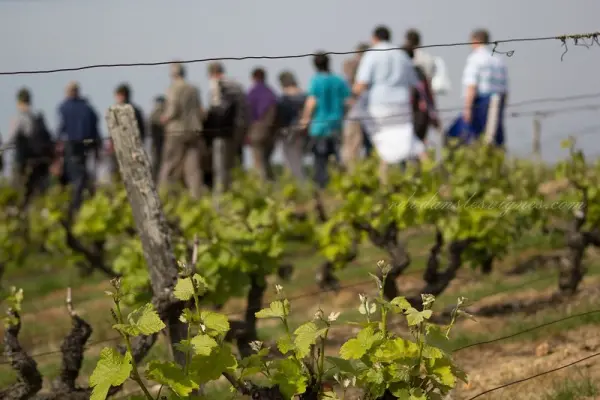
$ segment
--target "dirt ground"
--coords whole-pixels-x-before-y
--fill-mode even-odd
[[[536,331],[536,337],[515,337],[493,343],[477,345],[455,353],[454,360],[469,376],[468,384],[460,383],[448,400],[470,400],[474,398],[492,400],[529,399],[533,400],[568,399],[573,400],[600,399],[600,390],[590,396],[574,393],[558,396],[554,393],[563,381],[575,382],[588,380],[600,386],[600,328],[597,324],[584,325],[571,329],[550,328],[553,323]],[[472,335],[485,337],[484,341],[492,340],[504,337],[502,332],[509,320],[517,321],[522,318],[530,317],[538,313],[543,313],[551,317],[554,309],[559,316],[550,319],[559,320],[564,315],[568,316],[578,314],[582,305],[593,306],[600,313],[600,281],[596,279],[588,279],[579,295],[550,307],[544,307],[534,313],[512,314],[488,318],[477,317],[477,321],[463,320],[457,323],[455,330]],[[494,304],[517,303],[529,304],[544,303],[550,296],[554,288],[539,291],[527,290],[517,293],[501,294],[484,299],[478,307],[489,307]],[[332,352],[338,351],[339,345],[357,332],[359,328],[348,328],[343,331],[337,330],[332,336]],[[347,399],[360,400],[359,393],[348,393]],[[398,327],[395,332],[401,335],[406,335],[406,330]]]
[[[498,344],[467,350],[456,355],[456,362],[469,372],[469,384],[459,386],[453,395],[453,399],[468,399],[484,391],[555,369],[596,354],[600,351],[600,338],[598,326],[586,326],[544,339],[526,342]],[[570,367],[554,372],[501,389],[480,397],[487,399],[543,399],[553,385],[558,380],[582,374],[587,375],[598,382],[600,381],[600,357],[594,357]]]
[[[461,383],[450,396],[449,400],[469,400],[486,391],[548,371],[567,365],[600,352],[600,338],[598,326],[588,326],[564,333],[557,337],[532,342],[500,344],[481,349],[476,349],[463,352],[455,357],[456,362],[469,373],[469,384]],[[600,355],[561,370],[550,373],[482,395],[477,399],[494,400],[542,400],[549,399],[557,382],[569,379],[574,380],[588,378],[600,384]],[[600,399],[600,394],[587,397],[568,397],[572,400]],[[348,393],[347,400],[360,400],[359,392]]]

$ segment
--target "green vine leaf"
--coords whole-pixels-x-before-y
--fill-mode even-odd
[[[304,358],[309,354],[311,345],[315,345],[317,338],[321,337],[327,330],[327,328],[319,329],[314,322],[309,322],[302,325],[296,329],[294,333],[295,337],[294,342],[296,349],[296,354],[298,358]]]
[[[405,313],[407,317],[408,325],[411,326],[415,326],[430,318],[432,314],[432,310],[427,310],[419,311],[413,308],[409,308]]]
[[[425,343],[431,346],[439,349],[443,351],[447,354],[450,354],[452,351],[451,343],[444,333],[442,332],[442,328],[436,325],[430,324],[427,327],[425,339]]]
[[[304,393],[307,388],[308,379],[304,374],[300,366],[292,359],[284,359],[277,362],[276,367],[276,371],[273,376],[272,380],[274,384],[278,385],[280,390],[285,398],[291,400],[295,395]]]
[[[296,347],[293,342],[291,338],[287,335],[283,335],[277,339],[276,344],[277,342],[277,347],[282,354],[285,355],[292,351],[296,349]]]
[[[237,361],[231,350],[229,345],[224,344],[220,347],[215,348],[208,356],[197,355],[193,357],[190,366],[190,376],[192,376],[195,382],[201,385],[213,380],[217,380],[225,372],[234,373],[237,367]]]
[[[132,371],[131,354],[127,352],[123,357],[115,350],[111,348],[104,348],[100,354],[100,358],[89,380],[90,387],[93,388],[90,400],[105,400],[111,386],[118,386],[124,383],[127,379]]]
[[[408,310],[412,307],[408,301],[405,297],[397,297],[390,301],[391,308],[394,313],[402,313]]]
[[[209,311],[201,311],[201,317],[202,323],[205,327],[208,330],[216,332],[219,335],[225,334],[230,330],[230,325],[227,316],[215,312]]]
[[[189,277],[183,278],[178,279],[177,283],[174,289],[173,295],[178,299],[183,301],[187,301],[191,299],[195,295],[201,296],[205,293],[207,288],[207,284],[205,280],[198,274],[194,274],[193,277]],[[196,287],[196,292],[194,289],[194,284]],[[192,283],[192,279],[194,280]]]
[[[287,299],[282,301],[278,300],[270,303],[270,307],[259,311],[259,312],[255,313],[256,318],[260,319],[275,318],[283,318],[289,314],[289,303]]]
[[[127,320],[128,324],[115,324],[113,328],[132,336],[144,335],[148,336],[159,332],[166,327],[156,312],[151,304],[147,304],[137,309],[128,315]]]
[[[180,366],[171,362],[160,362],[153,360],[148,365],[146,373],[147,378],[168,387],[176,394],[181,397],[187,397],[191,392],[199,387],[190,377],[186,376]]]
[[[204,334],[199,335],[192,338],[191,343],[193,350],[196,355],[209,356],[214,348],[218,347],[218,343],[214,339],[208,335]]]
[[[375,332],[375,328],[368,326],[358,333],[357,337],[349,340],[340,348],[340,357],[346,360],[362,358],[371,348],[376,342],[383,339],[383,333],[379,331]]]

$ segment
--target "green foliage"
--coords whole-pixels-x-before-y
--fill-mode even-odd
[[[199,257],[194,267],[203,277],[204,292],[201,299],[203,303],[223,304],[232,297],[243,296],[249,283],[249,274],[265,277],[276,271],[281,262],[284,238],[295,232],[299,226],[293,215],[296,201],[304,198],[293,184],[286,184],[282,189],[261,185],[260,181],[247,177],[236,182],[231,191],[214,202],[208,198],[200,200],[193,199],[184,192],[177,196],[163,196],[164,209],[170,225],[177,259],[188,258],[193,238],[197,236]],[[105,263],[121,276],[122,301],[130,305],[138,306],[150,300],[151,292],[148,272],[141,243],[136,233],[131,211],[123,184],[99,188],[94,196],[83,202],[72,230],[74,235],[85,247],[92,248],[101,242]],[[85,260],[67,247],[65,231],[62,225],[68,204],[68,192],[53,188],[49,195],[38,198],[25,220],[14,207],[18,202],[20,193],[7,186],[0,188],[0,238],[1,262],[10,262],[10,266],[23,264],[32,248],[39,247],[60,255],[70,266]],[[312,222],[307,221],[302,228],[308,237],[312,231]],[[23,223],[28,223],[29,227],[25,229]]]
[[[11,287],[9,292],[5,300],[6,306],[11,309],[15,311],[20,312],[23,299],[23,290],[15,287]]]
[[[338,269],[345,266],[353,250],[352,246],[354,242],[359,241],[365,237],[364,233],[356,230],[356,224],[368,224],[376,230],[381,231],[389,224],[395,222],[395,209],[390,206],[393,202],[392,198],[394,190],[379,183],[377,172],[377,160],[369,159],[357,165],[352,173],[342,172],[332,173],[331,186],[335,201],[339,206],[326,222],[317,228],[317,240],[322,253],[328,261],[332,262]],[[410,221],[403,219],[405,225],[410,225]]]
[[[307,182],[300,184],[289,174],[284,174],[278,181],[276,186],[272,187],[271,192],[275,194],[277,200],[288,208],[287,213],[288,218],[281,218],[281,224],[282,234],[284,239],[294,240],[300,238],[306,241],[313,241],[316,228],[319,223],[317,219],[317,214],[306,208],[307,205],[313,205],[315,189],[311,183]],[[291,213],[302,214],[302,218],[297,218]]]
[[[113,262],[113,270],[117,273],[122,275],[123,299],[127,304],[138,304],[150,300],[150,284],[141,242],[138,238],[132,237],[123,237],[119,243],[119,247],[114,249],[117,254]]]
[[[156,312],[150,304],[147,304],[137,309],[128,315],[126,323],[120,323],[113,325],[113,329],[130,336],[149,335],[159,332],[166,327]]]
[[[116,236],[124,233],[133,226],[133,218],[128,201],[126,192],[122,186],[104,187],[98,189],[93,197],[84,203],[80,209],[74,226],[72,231],[78,236],[85,236],[89,241],[98,240],[103,240],[108,237],[112,236]]]
[[[259,181],[248,179],[235,182],[229,193],[214,201],[207,199],[198,201],[189,199],[184,196],[177,203],[167,207],[167,211],[174,219],[178,219],[184,237],[190,238],[196,236],[199,242],[198,251],[199,256],[194,269],[203,276],[206,289],[202,296],[202,302],[222,304],[230,298],[244,295],[249,282],[249,275],[253,274],[261,277],[269,275],[276,271],[280,264],[283,253],[283,238],[290,227],[289,223],[293,210],[292,206],[281,199],[277,198],[277,193],[267,186],[261,185]]]
[[[203,295],[206,289],[206,282],[199,274],[195,274],[191,277],[187,277],[179,279],[174,289],[174,296],[178,299],[184,301],[191,300],[194,296],[194,294]]]
[[[323,310],[318,310],[313,319],[291,329],[289,320],[291,305],[281,286],[276,285],[277,298],[266,308],[255,313],[257,318],[278,320],[285,332],[275,341],[281,356],[274,356],[262,342],[251,343],[254,354],[239,360],[224,339],[230,328],[227,317],[219,313],[200,309],[199,298],[206,292],[205,281],[199,274],[189,275],[189,265],[182,265],[182,274],[176,285],[177,297],[192,301],[195,307],[183,309],[180,320],[188,324],[188,337],[177,346],[186,356],[186,364],[181,366],[169,361],[151,360],[145,368],[145,377],[167,389],[179,398],[189,398],[200,386],[225,375],[232,384],[232,389],[245,391],[257,384],[276,388],[287,400],[311,392],[321,399],[338,399],[337,394],[324,384],[337,381],[337,388],[345,393],[352,385],[363,390],[367,399],[375,399],[388,392],[400,399],[441,399],[461,380],[466,381],[466,376],[453,362],[448,344],[450,331],[461,310],[464,299],[460,299],[450,324],[444,328],[428,322],[432,315],[433,296],[423,295],[423,311],[413,308],[406,299],[399,297],[389,302],[384,299],[382,291],[374,300],[360,295],[360,309],[366,320],[358,323],[361,330],[341,346],[338,357],[326,356],[325,351],[330,330],[339,324],[339,312],[331,312],[326,318]],[[164,328],[152,306],[146,305],[134,311],[125,319],[120,315],[120,281],[113,281],[115,291],[107,293],[115,300],[116,329],[127,343],[127,351],[123,356],[110,349],[104,349],[90,381],[94,389],[94,398],[102,398],[112,386],[120,386],[129,376],[139,385],[148,400],[153,399],[137,372],[138,368],[131,355],[130,336],[151,335]],[[400,338],[388,330],[388,318],[393,314],[405,317],[413,339]],[[378,289],[384,284],[376,278]]]
[[[378,181],[378,161],[374,158],[358,164],[352,172],[334,173],[327,203],[334,205],[335,210],[326,223],[316,223],[314,212],[307,212],[307,218],[297,218],[297,213],[303,211],[298,205],[309,202],[313,195],[309,186],[299,186],[289,179],[270,185],[248,174],[235,181],[230,192],[218,198],[192,199],[184,192],[174,196],[162,196],[164,208],[170,225],[177,259],[188,258],[193,238],[198,237],[198,259],[194,268],[204,278],[206,289],[200,300],[206,304],[223,304],[231,298],[245,295],[250,274],[263,278],[273,273],[280,265],[286,239],[298,234],[315,240],[323,256],[338,268],[344,267],[355,253],[357,243],[367,238],[364,225],[383,235],[391,225],[401,231],[414,226],[436,226],[442,233],[446,244],[465,238],[474,239],[463,254],[464,260],[474,266],[490,254],[499,259],[525,234],[546,225],[555,216],[563,218],[574,210],[549,210],[538,205],[548,201],[537,191],[541,180],[546,177],[536,165],[523,161],[507,161],[503,153],[484,146],[475,145],[446,152],[439,163],[425,163],[418,168],[410,165],[403,171],[391,169],[388,186]],[[97,195],[84,202],[73,229],[75,236],[88,247],[102,241],[105,263],[122,276],[122,300],[128,304],[138,306],[150,300],[151,290],[143,249],[134,229],[133,219],[124,186],[98,187]],[[68,205],[68,193],[56,187],[46,196],[39,198],[24,220],[15,209],[21,194],[7,186],[0,186],[0,255],[9,266],[24,264],[34,248],[43,246],[49,252],[60,254],[68,265],[82,262],[82,256],[74,253],[65,245],[65,232],[60,223]],[[573,152],[570,162],[561,165],[548,175],[568,176],[587,185],[590,200],[588,226],[596,226],[600,217],[599,192],[596,188],[600,167],[587,168],[581,154]],[[581,192],[570,187],[562,199],[581,199]]]
[[[91,400],[102,400],[106,399],[107,394],[111,386],[118,386],[124,383],[129,377],[132,370],[132,358],[129,352],[124,355],[119,354],[116,350],[109,348],[105,348],[100,352],[100,357],[95,369],[90,377],[89,381],[90,385],[93,389],[91,397]]]
[[[65,218],[70,200],[71,192],[63,190],[60,186],[50,187],[45,196],[34,199],[32,206],[29,211],[28,220],[28,228],[31,239],[37,244],[44,246],[46,250],[52,253],[63,255],[65,264],[64,266],[72,266],[82,258],[79,255],[73,254],[66,244],[66,232],[61,223]]]
[[[453,363],[449,346],[449,334],[465,300],[461,298],[454,311],[452,320],[449,326],[443,328],[428,321],[432,315],[432,309],[435,299],[430,295],[422,295],[424,308],[420,311],[412,307],[404,297],[398,297],[388,302],[380,289],[379,296],[372,303],[366,296],[360,295],[361,305],[359,311],[367,318],[358,334],[344,343],[340,349],[340,357],[347,363],[333,362],[339,369],[339,373],[349,379],[355,377],[357,385],[365,390],[366,399],[378,399],[388,392],[400,399],[443,399],[455,386],[459,380],[466,381],[466,374]],[[397,337],[388,331],[388,317],[389,313],[405,316],[413,340]],[[377,319],[373,318],[378,310]]]
[[[318,392],[321,399],[337,397],[322,385],[333,379],[341,391],[357,385],[373,400],[387,391],[402,399],[442,399],[465,375],[452,361],[448,337],[456,316],[463,315],[461,298],[448,328],[431,324],[433,297],[424,295],[422,311],[400,296],[387,302],[381,294],[373,299],[361,295],[358,310],[365,320],[358,323],[360,331],[341,346],[338,357],[326,357],[324,351],[330,331],[337,323],[338,313],[333,312],[326,318],[321,310],[313,319],[293,329],[289,324],[291,305],[278,286],[278,298],[255,316],[277,320],[286,332],[275,341],[281,356],[276,357],[260,342],[253,343],[255,354],[239,360],[224,339],[230,328],[227,316],[203,309],[206,304],[222,304],[233,297],[245,295],[251,274],[263,281],[281,265],[285,240],[298,235],[314,238],[323,256],[339,268],[346,266],[356,243],[367,238],[367,229],[382,236],[393,226],[399,232],[415,226],[436,226],[447,244],[465,239],[472,239],[462,258],[474,267],[486,256],[502,257],[518,239],[556,219],[571,219],[574,209],[539,206],[549,200],[538,188],[547,176],[565,179],[571,184],[555,198],[565,201],[588,202],[586,230],[597,229],[600,222],[600,163],[590,166],[580,151],[574,150],[573,143],[567,143],[571,157],[548,171],[523,160],[507,160],[504,153],[480,144],[444,152],[441,162],[407,166],[405,170],[390,171],[388,185],[378,182],[378,161],[370,158],[350,172],[334,174],[330,190],[335,211],[326,223],[318,224],[312,211],[306,219],[296,218],[299,203],[307,203],[312,195],[310,190],[285,181],[280,186],[265,184],[249,174],[235,181],[229,193],[217,198],[191,199],[186,193],[162,198],[172,235],[177,259],[188,259],[194,237],[198,256],[193,265],[186,263],[173,295],[187,304],[179,319],[189,325],[188,337],[177,346],[188,358],[185,366],[153,359],[144,370],[147,378],[169,388],[176,395],[185,398],[203,384],[227,374],[238,386],[250,380],[278,387],[287,399],[301,393]],[[124,277],[114,284],[115,326],[129,349],[123,356],[106,349],[91,380],[95,395],[102,399],[111,386],[117,386],[129,377],[144,387],[131,353],[130,337],[154,334],[166,327],[149,303],[151,291],[142,245],[135,232],[131,210],[123,186],[100,188],[96,195],[84,203],[72,232],[86,245],[103,242],[107,264]],[[21,194],[7,186],[0,186],[0,261],[12,267],[24,262],[33,248],[43,246],[46,250],[64,255],[68,265],[82,260],[65,245],[65,232],[62,226],[69,194],[54,188],[48,195],[37,199],[26,215],[15,210]],[[388,317],[402,318],[410,328],[411,338],[397,337],[388,330]],[[23,295],[14,289],[5,303],[17,312]],[[138,306],[128,317],[121,316],[121,303]],[[378,289],[384,285],[376,278]]]
[[[558,216],[571,219],[579,212],[583,211],[583,205],[586,204],[584,229],[589,230],[597,229],[600,224],[600,159],[593,165],[589,165],[586,161],[583,151],[575,149],[575,141],[572,140],[564,144],[569,148],[570,158],[562,161],[557,165],[556,172],[557,178],[567,180],[569,184],[560,194],[559,199],[566,207],[557,207],[554,211]]]
[[[90,378],[90,385],[93,389],[91,400],[105,399],[111,386],[120,386],[130,377],[142,387],[148,398],[152,398],[143,384],[138,371],[138,367],[133,357],[130,337],[141,335],[151,335],[159,332],[166,327],[151,304],[147,304],[129,314],[126,319],[122,316],[121,306],[121,281],[115,278],[111,283],[115,289],[106,293],[114,299],[115,307],[111,312],[115,321],[113,328],[119,332],[126,344],[127,348],[125,354],[121,355],[116,350],[109,348],[104,348],[101,353],[100,358]]]
[[[468,239],[471,243],[462,254],[463,261],[477,267],[486,257],[502,258],[508,251],[511,245],[530,230],[545,226],[552,215],[542,205],[546,200],[538,189],[543,176],[539,167],[532,163],[521,161],[507,161],[503,151],[480,144],[467,147],[459,147],[455,149],[445,149],[439,162],[424,162],[420,165],[410,164],[403,170],[391,170],[387,184],[381,184],[378,179],[378,162],[374,158],[358,165],[351,173],[346,172],[335,175],[332,183],[338,206],[330,220],[318,228],[318,239],[322,254],[339,268],[344,266],[354,240],[366,238],[367,229],[382,236],[390,226],[395,226],[399,232],[414,226],[435,226],[442,234],[444,243],[448,244]]]
[[[18,319],[15,317],[14,312],[20,313],[23,299],[23,290],[15,287],[11,287],[8,293],[2,295],[4,298],[6,309],[6,315],[3,320],[5,327],[14,326],[18,323]]]
[[[27,254],[28,241],[26,232],[23,228],[23,216],[20,214],[18,206],[21,198],[19,192],[3,182],[0,185],[0,262],[9,268],[18,266],[26,258]]]
[[[189,395],[194,389],[198,389],[199,385],[185,374],[181,367],[173,363],[167,362],[159,362],[154,360],[149,363],[147,368],[146,377],[158,383],[166,386],[170,388],[172,392],[179,396],[184,397]]]
[[[373,158],[358,164],[352,172],[334,172],[327,202],[335,206],[335,211],[324,224],[317,223],[314,212],[305,213],[307,218],[296,218],[296,213],[314,196],[309,185],[300,186],[287,176],[275,184],[267,184],[247,173],[234,182],[231,192],[217,199],[192,200],[186,193],[162,197],[164,208],[172,228],[177,258],[187,258],[192,238],[197,235],[200,243],[197,271],[205,278],[207,287],[202,301],[222,304],[230,298],[243,295],[249,283],[248,274],[269,275],[276,269],[281,259],[285,240],[298,235],[315,240],[323,256],[338,268],[344,267],[353,254],[355,244],[366,238],[365,225],[382,234],[392,224],[401,231],[413,226],[434,225],[443,233],[445,243],[467,238],[475,239],[462,256],[466,262],[476,265],[491,253],[496,258],[502,258],[513,243],[528,232],[546,225],[554,218],[571,218],[575,209],[566,207],[541,207],[547,200],[538,190],[539,184],[549,177],[562,177],[575,183],[563,192],[558,200],[581,202],[583,186],[589,199],[587,227],[598,225],[600,214],[598,179],[600,165],[588,166],[582,153],[574,150],[574,142],[569,141],[570,159],[547,171],[528,161],[507,160],[503,152],[479,144],[445,151],[440,162],[423,164],[418,168],[411,164],[403,171],[390,169],[389,185],[382,185],[378,179],[378,160]],[[95,196],[85,201],[78,215],[73,230],[78,239],[88,246],[99,240],[104,243],[105,263],[123,276],[123,301],[133,305],[143,304],[150,299],[150,285],[142,249],[134,228],[132,215],[124,186],[99,187]],[[36,199],[28,214],[22,216],[16,209],[22,194],[4,183],[0,183],[0,260],[10,268],[23,264],[39,248],[61,255],[67,266],[82,262],[82,256],[74,253],[65,245],[65,232],[61,225],[68,205],[69,193],[56,186],[45,196]]]

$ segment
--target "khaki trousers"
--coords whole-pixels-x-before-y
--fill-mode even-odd
[[[219,137],[212,140],[212,159],[213,185],[216,193],[220,194],[228,190],[231,184],[231,173],[236,161],[237,156],[235,146],[236,140],[231,137]]]
[[[274,104],[260,120],[253,122],[250,126],[248,134],[250,143],[254,168],[263,180],[271,180],[274,178],[270,160],[275,146],[277,130],[276,124],[277,108]]]
[[[204,139],[196,133],[174,134],[170,135],[167,133],[163,147],[162,164],[159,175],[159,187],[163,188],[173,184],[179,180],[178,173],[180,170],[183,174],[183,181],[190,192],[191,196],[196,198],[200,197],[203,191],[203,184],[202,161],[206,151]]]
[[[271,157],[273,153],[275,145],[275,141],[272,139],[267,140],[258,144],[251,144],[251,151],[254,170],[255,169],[258,173],[262,180],[270,180],[274,179],[274,176],[271,164]]]
[[[356,120],[349,120],[345,122],[343,130],[341,155],[343,164],[349,171],[355,165],[359,158],[361,150],[363,146],[363,136],[360,121]]]
[[[305,181],[305,174],[303,165],[305,137],[305,133],[303,130],[296,127],[287,128],[288,133],[281,138],[282,148],[287,166],[297,181]]]

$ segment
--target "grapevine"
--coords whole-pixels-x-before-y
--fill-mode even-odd
[[[442,399],[461,380],[466,381],[466,375],[453,363],[448,345],[448,336],[457,317],[464,312],[460,309],[465,299],[459,299],[450,325],[444,328],[429,323],[435,298],[429,295],[423,295],[423,311],[413,309],[405,298],[399,296],[388,303],[383,294],[383,281],[375,277],[380,294],[372,300],[361,294],[359,311],[366,317],[360,325],[363,329],[340,348],[339,357],[326,356],[324,352],[329,331],[335,327],[340,313],[332,312],[326,318],[324,311],[319,310],[313,319],[292,330],[289,321],[291,305],[280,285],[276,286],[278,298],[267,307],[255,313],[257,318],[271,318],[279,320],[285,331],[276,341],[281,358],[269,359],[270,351],[262,342],[251,342],[253,353],[239,360],[223,340],[230,327],[226,316],[201,309],[199,299],[207,290],[206,281],[189,266],[183,266],[181,276],[175,288],[175,294],[181,301],[192,301],[193,307],[183,309],[181,319],[189,324],[188,337],[179,346],[186,354],[186,364],[182,367],[171,362],[151,360],[144,371],[147,378],[165,387],[185,399],[202,385],[223,376],[230,382],[232,389],[255,399],[291,399],[297,396],[304,400],[338,399],[338,395],[328,383],[335,382],[338,390],[344,393],[352,384],[364,391],[368,399],[394,399],[415,398]],[[108,293],[114,300],[114,329],[118,330],[128,348],[123,355],[109,348],[103,350],[97,366],[90,379],[93,400],[104,399],[111,387],[122,385],[128,378],[136,382],[148,400],[154,399],[137,371],[137,366],[131,354],[130,336],[158,334],[165,326],[151,306],[147,304],[134,311],[124,320],[120,306],[120,284],[115,280],[113,292]],[[387,325],[390,313],[404,315],[414,337],[413,341],[400,338],[390,332]],[[383,280],[390,268],[382,265]],[[262,384],[255,379],[257,375],[263,377]]]
[[[0,186],[0,275],[29,262],[32,254],[42,251],[61,258],[65,266],[79,268],[84,272],[99,271],[113,279],[114,327],[124,342],[120,349],[105,349],[87,388],[75,387],[85,346],[92,328],[67,305],[73,326],[63,345],[63,364],[55,388],[57,399],[101,398],[117,392],[127,380],[132,380],[149,399],[148,380],[181,397],[193,396],[207,383],[224,377],[235,391],[261,399],[337,399],[353,387],[370,399],[442,399],[466,375],[452,362],[448,339],[455,318],[463,314],[464,299],[459,299],[448,328],[430,324],[434,299],[444,292],[465,265],[489,274],[495,261],[505,258],[511,246],[529,235],[550,229],[563,232],[566,254],[559,266],[559,293],[566,296],[576,293],[586,272],[584,254],[590,246],[600,247],[600,163],[590,165],[572,141],[565,143],[570,158],[549,169],[523,160],[509,160],[503,152],[481,145],[446,149],[440,161],[412,164],[393,172],[385,185],[376,180],[378,160],[368,159],[349,172],[333,173],[331,188],[315,197],[310,190],[287,181],[267,185],[249,175],[240,176],[225,195],[195,200],[182,193],[161,196],[177,259],[184,260],[173,295],[179,307],[165,307],[165,300],[152,291],[148,269],[125,189],[121,184],[98,188],[95,195],[85,201],[72,227],[63,225],[69,193],[56,188],[33,201],[26,213],[16,212],[20,194],[7,185]],[[387,253],[387,258],[373,274],[379,294],[372,300],[361,294],[359,310],[365,319],[358,334],[346,341],[335,357],[325,354],[330,331],[340,326],[336,310],[319,311],[312,320],[297,327],[291,327],[292,302],[278,284],[275,300],[263,309],[269,277],[275,275],[288,280],[294,270],[283,261],[288,245],[297,240],[315,244],[325,261],[317,270],[322,290],[339,285],[334,274],[356,258],[360,245],[367,240]],[[21,291],[11,288],[3,302],[7,307],[5,349],[19,375],[18,388],[2,392],[37,398],[41,378],[34,361],[19,345]],[[415,296],[402,297],[395,283],[410,265],[411,255],[402,234],[426,226],[432,233],[428,260],[423,273],[423,286]],[[182,364],[161,360],[141,361],[169,321],[178,318],[188,326],[187,337],[178,345],[187,362]],[[276,339],[277,354],[258,338],[257,319],[278,320],[285,334]],[[240,320],[232,320],[217,311],[234,297],[246,297],[246,308]],[[388,320],[404,314],[412,339],[400,338],[389,331]],[[582,205],[568,209],[521,206],[528,203],[546,203],[550,199]],[[559,193],[545,193],[540,187],[549,178],[564,182]],[[324,212],[324,199],[331,210]]]

